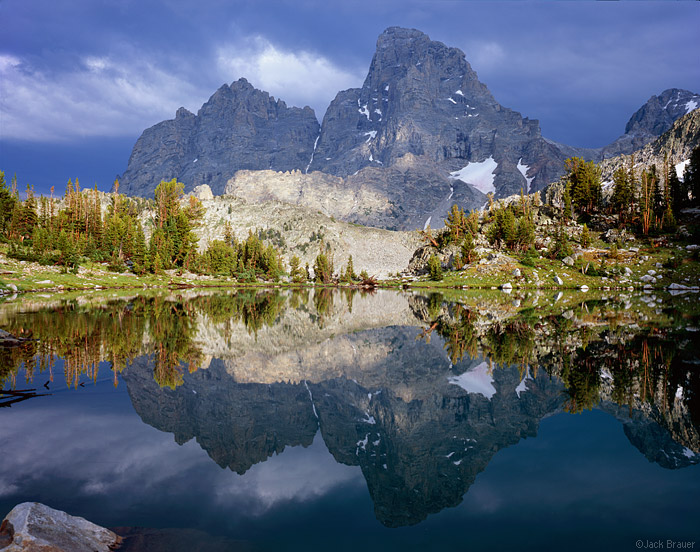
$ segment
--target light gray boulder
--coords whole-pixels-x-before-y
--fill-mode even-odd
[[[35,502],[26,502],[15,506],[5,518],[0,527],[0,534],[11,539],[10,544],[1,550],[4,552],[109,552],[118,548],[122,540],[120,536],[81,517],[72,516],[62,511],[53,509],[43,504]]]

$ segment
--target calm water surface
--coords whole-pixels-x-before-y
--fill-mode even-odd
[[[4,446],[0,468],[0,513],[22,501],[38,501],[127,534],[127,550],[626,550],[637,550],[637,541],[700,542],[700,320],[697,295],[633,294],[618,296],[527,294],[422,295],[384,291],[369,295],[334,291],[277,292],[263,290],[220,293],[15,299],[0,304],[0,329],[35,339],[20,347],[0,347],[0,437]]]

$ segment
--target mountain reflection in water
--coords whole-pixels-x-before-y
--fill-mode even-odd
[[[288,447],[311,445],[318,433],[336,462],[360,467],[374,505],[376,518],[387,527],[408,526],[459,502],[498,451],[536,434],[542,419],[556,413],[598,409],[618,419],[630,443],[651,461],[671,470],[700,463],[700,406],[698,402],[700,347],[694,331],[700,324],[696,303],[680,296],[665,303],[649,295],[606,297],[578,294],[553,302],[548,295],[525,293],[516,297],[498,293],[426,296],[385,291],[364,295],[354,291],[319,289],[287,292],[251,290],[197,294],[144,295],[122,298],[0,305],[0,327],[14,335],[34,339],[15,347],[0,347],[0,380],[6,389],[57,387],[59,376],[72,388],[103,378],[109,369],[115,386],[126,386],[133,407],[145,424],[172,434],[179,445],[194,439],[216,464],[241,474]]]

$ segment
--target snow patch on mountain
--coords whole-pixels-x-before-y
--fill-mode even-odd
[[[462,181],[473,186],[480,191],[485,194],[496,191],[494,184],[495,172],[498,167],[498,164],[491,155],[490,157],[481,162],[469,163],[461,169],[450,173],[450,178]]]
[[[365,115],[369,121],[371,121],[370,112],[369,112],[367,104],[364,105],[360,107],[360,101],[358,98],[358,108],[359,106],[358,112],[361,114]]]
[[[466,391],[471,394],[480,394],[490,400],[497,391],[493,385],[494,380],[490,372],[487,361],[482,363],[459,376],[450,377],[448,380],[450,384],[457,385]]]
[[[529,369],[529,365],[526,370],[526,374],[516,388],[515,391],[519,399],[522,392],[528,391],[527,384],[527,380],[533,380],[533,379],[530,374]]]
[[[690,161],[689,159],[686,160],[676,164],[675,167],[676,174],[679,180],[683,181],[683,178],[685,170]]]
[[[518,160],[517,168],[526,180],[527,182],[527,192],[529,193],[531,188],[531,184],[535,177],[527,177],[527,173],[530,167],[527,165],[522,163],[522,158]]]

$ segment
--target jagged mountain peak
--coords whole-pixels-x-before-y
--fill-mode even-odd
[[[284,102],[255,87],[243,77],[229,85],[224,83],[202,106],[195,115],[184,108],[179,108],[174,119],[164,121],[144,131],[134,146],[127,169],[120,179],[121,189],[129,195],[151,196],[160,181],[176,178],[185,184],[185,190],[189,191],[202,184],[208,184],[215,194],[222,194],[227,182],[238,170],[269,169],[281,171],[300,170],[307,166],[320,127],[312,108],[287,107]]]
[[[671,88],[664,91],[658,96],[654,95],[638,110],[632,115],[625,128],[625,133],[649,133],[658,136],[669,129],[675,120],[700,106],[700,95],[684,89]]]
[[[542,140],[538,123],[500,105],[470,66],[461,50],[430,39],[427,35],[414,29],[390,27],[377,39],[377,47],[362,88],[347,90],[338,94],[326,111],[316,153],[309,169],[347,177],[369,168],[392,167],[410,157],[417,168],[431,166],[444,182],[445,201],[467,201],[459,188],[473,185],[482,193],[492,191],[499,195],[540,188],[558,176],[552,162],[563,166],[560,152]],[[482,163],[493,160],[494,170],[481,182],[462,180],[458,177],[450,178],[451,173],[459,172],[471,163]],[[478,205],[464,203],[470,209]],[[472,196],[470,201],[480,201]]]
[[[390,27],[379,36],[375,53],[362,89],[364,96],[381,94],[383,88],[392,83],[400,85],[405,89],[415,89],[426,88],[431,95],[443,94],[448,97],[460,90],[462,98],[475,84],[480,95],[488,94],[487,88],[480,83],[476,74],[466,60],[465,54],[457,48],[449,47],[441,42],[431,40],[429,36],[417,30],[398,27]]]
[[[700,95],[684,89],[670,88],[658,95],[654,95],[632,115],[626,125],[624,134],[601,150],[601,157],[606,159],[621,155],[628,155],[633,152],[641,149],[669,130],[676,121],[700,106]]]
[[[194,117],[196,116],[184,107],[180,107],[176,112],[176,119],[182,119]]]

